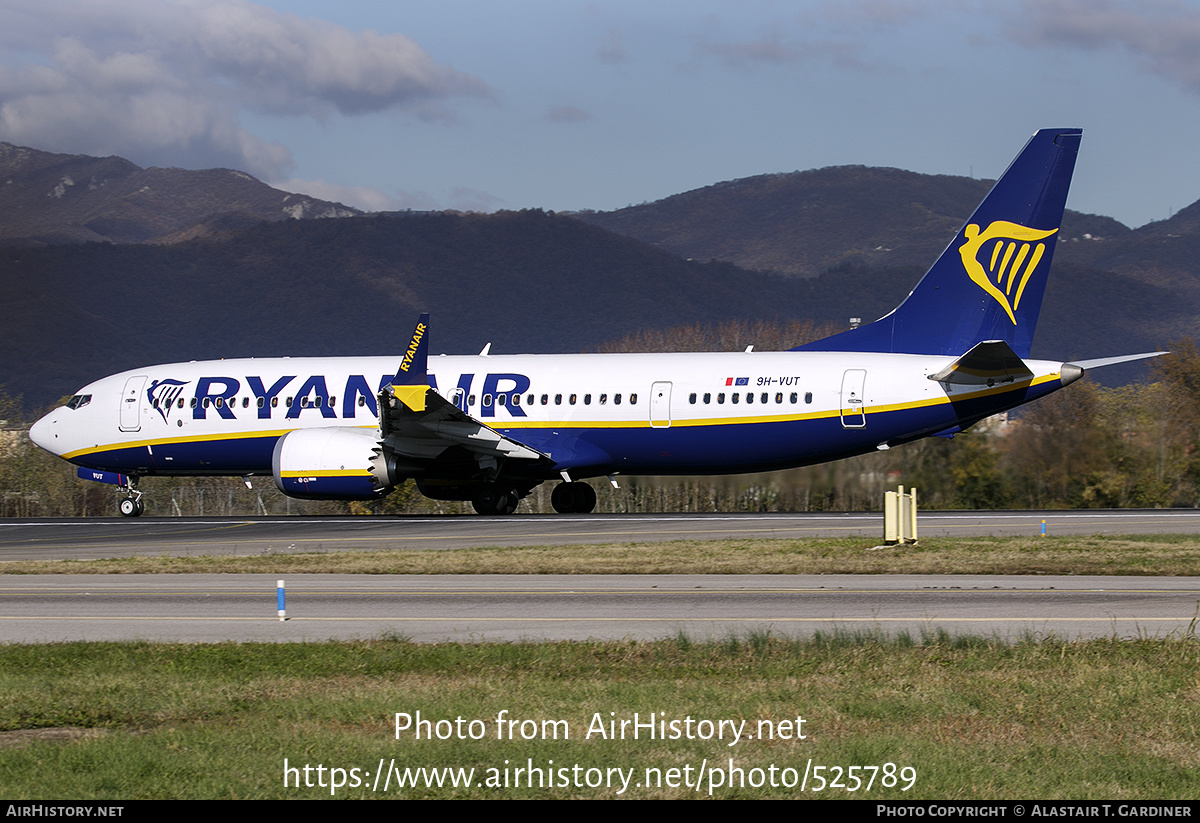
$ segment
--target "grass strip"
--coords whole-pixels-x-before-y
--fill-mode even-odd
[[[418,645],[398,637],[316,644],[244,644],[78,643],[0,647],[0,783],[8,799],[281,798],[799,797],[881,799],[1195,799],[1200,791],[1200,647],[1194,637],[1064,643],[1051,638],[1010,643],[972,637],[824,633],[802,641],[766,632],[701,643],[682,635],[664,641]],[[470,786],[425,785],[434,772],[408,772],[420,785],[371,790],[379,763],[401,769],[474,769]],[[679,721],[676,739],[608,735],[611,721],[631,720]],[[743,722],[756,739],[700,739],[701,720]],[[430,723],[431,740],[396,731],[395,713],[417,714]],[[871,788],[853,785],[849,767],[882,767],[894,763],[892,786],[878,770]],[[607,779],[616,768],[633,776],[627,787]],[[346,787],[332,789],[333,768],[345,769]],[[906,792],[900,769],[912,767],[916,780]],[[808,770],[807,789],[783,785]],[[285,786],[284,758],[297,775]],[[351,786],[353,768],[364,785]],[[682,734],[689,717],[694,735]]]
[[[921,540],[918,546],[876,547],[862,538],[762,539],[458,549],[454,550],[343,551],[326,553],[276,553],[252,556],[151,556],[117,559],[49,561],[17,561],[0,563],[0,574],[285,573],[438,574],[1058,574],[1186,576],[1200,573],[1200,535],[1148,535],[1144,536],[936,537]]]

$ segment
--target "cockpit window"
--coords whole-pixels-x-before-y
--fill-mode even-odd
[[[73,396],[67,401],[66,406],[71,409],[78,409],[89,404],[92,399],[92,395],[88,394],[89,395],[77,395]]]

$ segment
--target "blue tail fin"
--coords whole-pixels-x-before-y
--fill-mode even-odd
[[[1022,358],[1028,358],[1081,137],[1081,129],[1046,129],[1036,132],[951,243],[899,307],[876,322],[802,346],[798,350],[962,355],[980,341],[1003,340]]]

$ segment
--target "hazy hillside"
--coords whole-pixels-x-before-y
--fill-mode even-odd
[[[431,310],[433,352],[472,353],[491,341],[493,353],[585,351],[643,329],[740,320],[806,320],[844,326],[849,318],[877,319],[904,298],[988,188],[982,181],[853,166],[729,182],[613,214],[556,215],[535,210],[492,214],[400,213],[327,220],[290,220],[289,207],[306,204],[233,171],[142,170],[118,158],[78,158],[0,146],[0,204],[6,217],[0,228],[0,383],[31,405],[47,404],[100,376],[150,363],[241,356],[380,354],[400,351],[418,311]],[[1034,348],[1035,357],[1071,359],[1153,350],[1183,336],[1200,336],[1200,210],[1199,203],[1162,222],[1132,231],[1107,217],[1067,214]],[[1144,366],[1100,371],[1099,378],[1117,384],[1144,372]],[[606,222],[642,240],[604,229]],[[89,237],[122,242],[80,243]]]
[[[157,362],[244,356],[380,354],[400,351],[419,310],[433,312],[431,339],[433,352],[472,353],[491,341],[493,353],[584,351],[639,329],[735,319],[810,319],[844,324],[851,315],[874,319],[896,305],[919,279],[924,267],[873,269],[847,264],[810,279],[746,271],[729,264],[688,262],[638,242],[562,217],[535,211],[489,215],[416,213],[257,225],[210,238],[169,245],[84,245],[0,250],[0,358],[8,391],[24,393],[29,404],[46,404],[105,374]],[[1195,325],[1196,300],[1170,299],[1169,292],[1121,274],[1068,265],[1056,267],[1034,354],[1094,357],[1153,348],[1166,340],[1144,322],[1151,316],[1178,329]]]
[[[106,373],[155,362],[241,356],[370,354],[400,351],[420,310],[433,311],[431,340],[434,352],[474,352],[491,340],[494,352],[579,351],[642,327],[669,320],[714,322],[729,316],[783,316],[763,278],[726,265],[691,264],[645,245],[563,217],[525,212],[492,215],[412,214],[264,224],[210,238],[169,245],[90,245],[0,249],[0,361],[6,365],[0,380],[35,403],[48,402]]]
[[[609,212],[576,212],[577,219],[653,244],[685,258],[727,260],[744,268],[768,270],[810,277],[844,262],[876,267],[929,265],[945,247],[994,182],[961,177],[925,175],[895,169],[845,166],[782,174],[763,175],[716,184],[649,203]],[[1130,230],[1113,219],[1071,212],[1064,222],[1062,237],[1120,237]]]
[[[157,168],[143,169],[119,157],[102,158],[48,153],[0,142],[0,242],[36,245],[105,241],[117,243],[166,242],[209,233],[214,226],[222,228],[295,218],[344,217],[360,213],[343,205],[277,190],[242,172],[225,169],[195,171]]]

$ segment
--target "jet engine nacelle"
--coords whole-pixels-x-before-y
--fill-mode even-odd
[[[294,498],[363,500],[376,499],[390,492],[393,484],[381,485],[372,472],[373,461],[378,459],[382,448],[376,430],[332,427],[295,430],[279,438],[273,451],[272,468],[276,486],[284,494]]]

